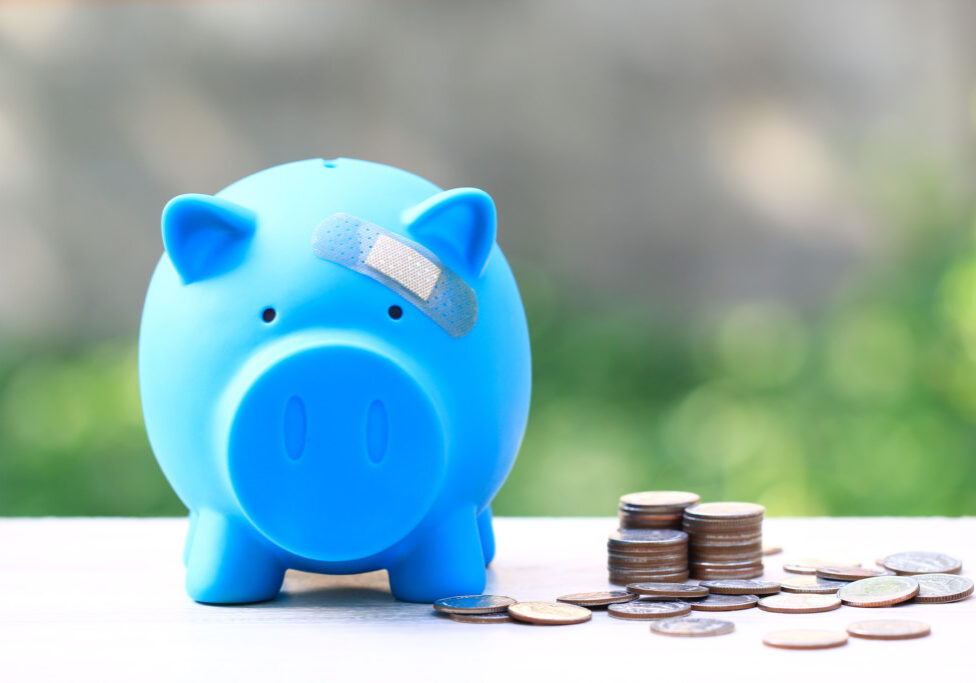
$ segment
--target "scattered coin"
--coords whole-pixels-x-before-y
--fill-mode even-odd
[[[506,612],[498,612],[494,613],[475,614],[455,613],[446,614],[454,621],[465,623],[487,624],[500,623],[509,623],[513,621]]]
[[[608,608],[608,614],[614,617],[626,619],[656,619],[682,616],[690,613],[691,607],[688,603],[677,601],[648,601],[636,600],[631,602],[616,604],[611,604]]]
[[[434,608],[439,611],[451,614],[483,614],[499,612],[503,612],[511,605],[517,602],[513,599],[505,596],[483,595],[475,595],[473,596],[457,596],[439,599],[433,603]]]
[[[850,624],[847,628],[848,635],[868,639],[892,640],[916,638],[930,635],[930,626],[924,622],[909,620],[882,619],[861,621]]]
[[[796,614],[824,612],[836,609],[841,606],[841,600],[835,596],[830,595],[803,593],[780,593],[782,594],[768,596],[760,600],[758,605],[760,609],[770,612]]]
[[[848,639],[845,633],[821,630],[784,630],[766,634],[762,642],[768,646],[787,649],[823,649],[845,645]]]
[[[784,563],[783,570],[787,572],[803,574],[815,574],[817,569],[830,566],[841,567],[854,567],[861,566],[860,562],[847,559],[805,558]]]
[[[674,598],[697,598],[707,596],[709,592],[708,588],[694,585],[662,583],[654,582],[643,582],[639,583],[633,583],[626,586],[628,592],[643,596],[650,596]]]
[[[777,554],[781,553],[783,550],[781,546],[775,545],[762,545],[762,554],[765,556]]]
[[[567,603],[590,608],[599,607],[629,602],[637,599],[637,595],[626,591],[599,591],[595,592],[587,592],[564,595],[557,598],[558,602]]]
[[[974,583],[972,579],[951,574],[922,574],[914,576],[919,585],[919,593],[914,597],[914,602],[921,603],[945,603],[963,600],[973,594],[974,588]]]
[[[818,568],[815,573],[818,577],[832,580],[845,581],[854,581],[875,576],[891,575],[891,572],[886,570],[878,570],[860,567],[843,567],[829,566]]]
[[[847,582],[824,579],[813,575],[798,575],[791,577],[785,577],[781,583],[781,587],[782,591],[792,593],[831,594],[836,593],[842,586],[847,585]]]
[[[919,591],[919,584],[915,578],[907,576],[880,576],[857,580],[840,588],[837,595],[845,604],[857,607],[884,607],[904,602],[913,598]]]
[[[941,553],[914,551],[899,553],[885,557],[882,563],[884,567],[900,575],[909,575],[939,573],[944,574],[958,574],[963,566],[960,560]]]
[[[756,606],[760,599],[755,595],[719,595],[710,595],[703,599],[689,604],[692,610],[701,611],[731,611],[751,608]]]
[[[734,623],[717,619],[688,617],[690,618],[682,618],[668,619],[650,624],[650,631],[663,635],[689,637],[701,637],[722,635],[734,632]]]
[[[781,587],[779,583],[768,581],[763,581],[732,579],[718,580],[703,581],[698,585],[708,588],[710,594],[739,595],[747,594],[750,595],[763,595],[774,594],[780,592]]]
[[[581,623],[590,620],[592,614],[590,610],[579,606],[563,603],[535,602],[520,602],[508,606],[508,614],[516,620],[529,623],[543,625],[565,625]]]

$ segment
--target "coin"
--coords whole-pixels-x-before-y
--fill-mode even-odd
[[[848,639],[846,634],[839,632],[820,630],[783,630],[766,634],[763,638],[763,643],[768,646],[787,649],[823,649],[845,645]]]
[[[608,544],[627,546],[640,546],[659,547],[663,545],[681,545],[687,542],[688,535],[681,530],[673,529],[621,529],[610,534]]]
[[[752,595],[723,595],[710,595],[701,600],[691,603],[691,609],[698,611],[729,611],[745,609],[755,607],[759,600],[758,596]]]
[[[767,596],[759,601],[759,608],[765,611],[779,613],[800,614],[830,611],[841,607],[841,600],[835,596],[829,595],[802,593],[780,593],[782,594]]]
[[[507,607],[516,603],[514,599],[505,596],[483,595],[474,595],[472,596],[456,596],[439,599],[433,603],[434,608],[439,611],[451,614],[482,614],[498,612],[504,612]]]
[[[847,628],[847,632],[852,636],[868,639],[891,640],[916,638],[930,635],[930,626],[923,622],[910,620],[882,619],[861,621],[850,624]]]
[[[674,584],[654,582],[640,582],[626,585],[626,591],[639,595],[664,597],[687,598],[706,597],[709,592],[707,588],[700,586],[681,584]]]
[[[913,600],[918,603],[945,603],[963,600],[973,594],[974,588],[974,583],[972,579],[951,574],[939,574],[935,573],[915,575],[914,577],[919,584],[919,592]]]
[[[743,520],[764,515],[765,509],[762,505],[744,502],[712,502],[693,505],[685,509],[684,516],[694,519],[706,518],[710,519]]]
[[[516,620],[529,623],[543,625],[565,625],[581,623],[590,620],[592,613],[589,609],[571,604],[542,602],[521,602],[513,604],[508,607],[508,614]]]
[[[771,555],[777,554],[782,552],[782,547],[777,545],[763,545],[762,550],[762,554],[766,556]]]
[[[849,559],[833,559],[811,558],[805,558],[784,563],[783,570],[787,572],[805,574],[815,574],[817,570],[822,567],[834,566],[841,567],[854,567],[861,566],[860,562]]]
[[[953,574],[959,573],[962,567],[961,561],[946,554],[916,551],[899,553],[885,557],[882,564],[886,568],[900,575],[928,574],[932,573]]]
[[[569,594],[558,597],[557,601],[591,608],[605,606],[613,604],[625,603],[637,599],[637,595],[624,591],[599,591],[595,592],[589,592]]]
[[[700,496],[694,493],[679,491],[646,491],[623,495],[620,499],[620,504],[642,508],[647,507],[666,507],[670,508],[679,507],[683,508],[700,502]]]
[[[780,592],[781,587],[779,583],[768,581],[762,581],[729,579],[727,580],[719,580],[703,581],[698,584],[709,589],[709,594],[743,595],[741,594],[763,595],[774,594]]]
[[[845,604],[858,607],[885,607],[912,599],[919,591],[919,584],[915,578],[907,576],[880,576],[857,580],[840,588],[837,595]]]
[[[608,607],[608,614],[614,617],[626,619],[655,619],[675,617],[690,614],[691,607],[688,603],[679,601],[648,601],[636,600],[636,601],[619,604],[613,604]]]
[[[890,575],[891,572],[884,570],[877,570],[859,567],[841,567],[829,566],[817,568],[815,574],[819,577],[832,580],[845,581],[853,581],[876,576]]]
[[[655,622],[650,625],[650,631],[663,635],[687,637],[701,637],[722,635],[734,632],[734,623],[727,621],[715,619],[690,617],[684,618],[667,619],[660,622]]]
[[[799,576],[785,577],[781,583],[781,588],[783,592],[798,593],[832,594],[837,592],[842,586],[847,585],[847,582],[829,580],[811,575],[797,575]]]
[[[487,624],[498,623],[509,623],[513,621],[506,612],[498,612],[494,613],[475,614],[455,613],[450,613],[446,615],[455,621],[465,623]]]

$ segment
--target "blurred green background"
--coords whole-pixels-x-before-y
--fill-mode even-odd
[[[185,191],[210,192],[266,165],[315,155],[369,158],[406,167],[445,185],[477,185],[492,193],[501,210],[500,236],[525,297],[534,353],[534,392],[528,431],[513,473],[496,500],[496,514],[611,515],[621,493],[652,488],[693,490],[708,498],[761,501],[773,515],[955,515],[976,513],[976,156],[973,151],[976,51],[969,30],[976,15],[968,3],[738,3],[620,3],[419,3],[277,3],[20,6],[0,8],[0,152],[0,515],[158,515],[184,512],[152,459],[139,412],[135,343],[141,299],[159,249],[158,211],[170,196]]]

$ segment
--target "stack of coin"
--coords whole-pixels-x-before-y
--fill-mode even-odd
[[[608,542],[608,566],[610,583],[617,585],[625,585],[637,582],[682,582],[688,579],[688,535],[679,530],[657,529],[623,529],[610,535]]]
[[[626,494],[620,498],[619,507],[620,529],[681,529],[684,509],[699,502],[700,498],[697,494],[679,491],[648,491]]]
[[[759,504],[734,502],[717,502],[694,505],[685,509],[683,515],[683,528],[689,538],[689,565],[691,576],[697,579],[744,579],[758,577],[763,574],[762,553],[762,523],[764,508]]]

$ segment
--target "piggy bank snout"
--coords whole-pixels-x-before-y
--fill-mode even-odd
[[[229,479],[242,511],[259,530],[282,549],[316,561],[342,561],[365,558],[385,550],[408,534],[423,518],[439,492],[445,468],[444,430],[430,390],[407,367],[382,352],[352,345],[322,344],[286,350],[272,357],[238,384],[243,386],[231,403],[227,446]]]

